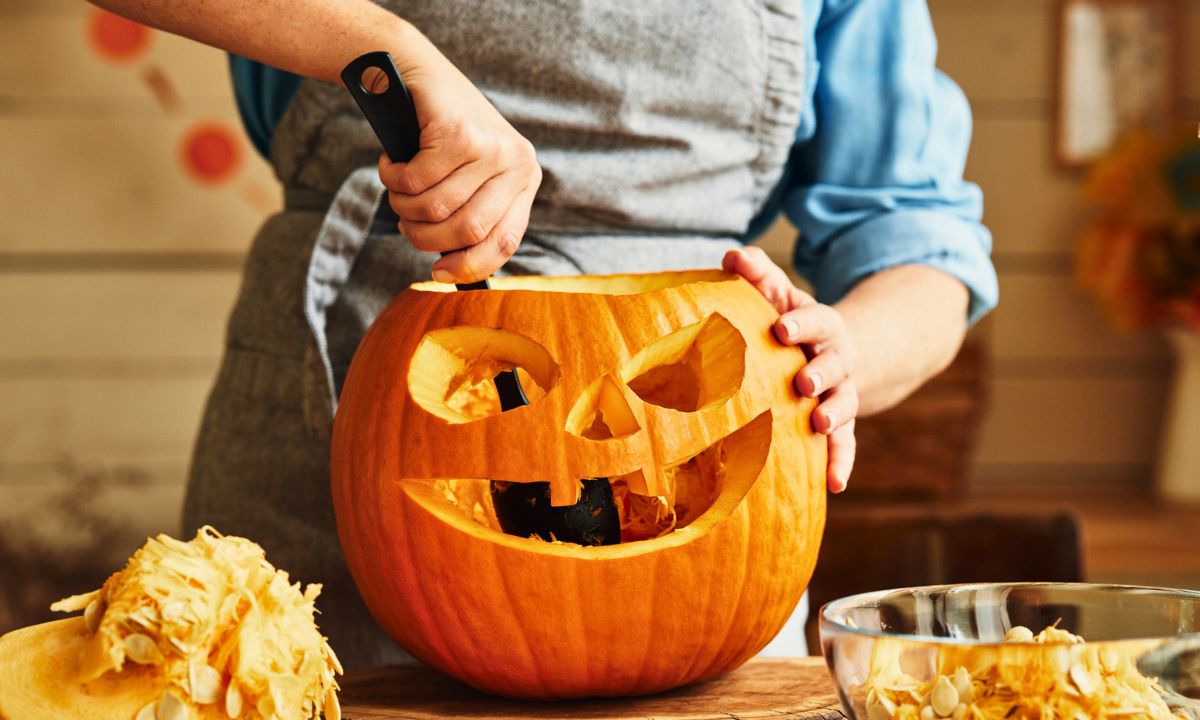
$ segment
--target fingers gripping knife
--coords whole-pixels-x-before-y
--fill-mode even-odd
[[[565,507],[551,507],[549,482],[491,482],[491,494],[497,517],[503,530],[509,534],[590,545],[617,544],[620,539],[619,519],[610,484],[606,478],[583,479],[579,503]],[[372,52],[355,59],[340,73],[344,84],[356,101],[392,162],[409,162],[419,151],[420,128],[413,101],[390,55],[385,52]],[[501,371],[494,379],[502,410],[506,411],[529,404],[515,370]],[[485,290],[490,287],[486,278],[477,282],[457,285],[459,291]]]

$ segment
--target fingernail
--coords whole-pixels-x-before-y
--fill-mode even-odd
[[[829,482],[829,488],[832,493],[839,494],[843,492],[846,488],[846,484],[839,479],[835,479],[831,478]]]
[[[822,392],[823,382],[821,375],[816,372],[814,372],[807,375],[812,385],[811,396],[815,397]]]
[[[822,414],[826,419],[827,425],[824,431],[825,434],[830,434],[833,430],[836,424],[836,416],[832,413],[825,410]]]
[[[434,269],[432,273],[432,279],[437,282],[449,284],[453,282],[454,278],[449,272],[442,269]]]
[[[788,339],[793,339],[799,334],[799,325],[793,318],[785,318],[783,321],[783,325]]]

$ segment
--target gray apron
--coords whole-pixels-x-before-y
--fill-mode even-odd
[[[800,118],[803,94],[804,31],[799,0],[710,0],[509,2],[505,0],[386,1],[382,3],[419,27],[537,149],[544,176],[526,237],[504,274],[604,274],[718,266],[725,251],[735,247],[780,177]],[[396,662],[408,657],[377,629],[354,589],[338,546],[329,490],[329,436],[337,395],[354,350],[371,321],[407,284],[429,278],[435,256],[414,250],[393,228],[373,223],[383,194],[375,168],[380,146],[343,88],[305,80],[273,135],[270,159],[285,189],[285,209],[264,224],[248,253],[241,290],[229,323],[225,355],[205,412],[192,463],[184,512],[185,529],[205,524],[261,542],[271,560],[299,581],[323,583],[318,623],[348,667]],[[772,647],[778,653],[803,654],[803,607]]]

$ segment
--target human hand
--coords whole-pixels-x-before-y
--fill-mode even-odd
[[[856,448],[854,429],[859,403],[853,376],[854,352],[842,318],[836,309],[819,303],[810,295],[796,287],[782,270],[758,247],[750,246],[727,252],[723,260],[723,270],[740,275],[756,287],[781,315],[772,328],[778,340],[784,344],[799,346],[810,360],[793,378],[796,391],[807,397],[820,398],[811,418],[813,430],[828,436],[827,486],[830,492],[839,493],[845,489],[852,470]]]
[[[433,265],[434,281],[466,283],[486,278],[502,266],[516,250],[527,228],[531,206],[543,176],[533,148],[496,110],[472,83],[441,55],[415,67],[400,68],[415,105],[420,128],[420,149],[409,163],[393,163],[385,154],[379,161],[379,176],[388,192],[388,202],[399,218],[399,231],[419,250],[446,254]]]

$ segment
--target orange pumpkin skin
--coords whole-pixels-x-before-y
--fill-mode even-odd
[[[791,385],[804,354],[776,342],[770,331],[777,312],[743,279],[706,271],[635,276],[499,279],[490,291],[448,292],[432,284],[417,285],[398,296],[368,331],[349,369],[335,422],[332,449],[332,491],[341,545],[360,592],[379,624],[416,658],[485,692],[532,699],[649,694],[717,676],[741,665],[774,638],[797,604],[813,571],[824,523],[826,442],[809,429],[813,401],[800,398]],[[710,507],[687,525],[656,539],[590,548],[509,536],[471,520],[442,497],[430,481],[442,478],[486,478],[516,482],[549,480],[556,505],[574,502],[578,478],[632,475],[631,485],[650,495],[663,491],[662,469],[691,457],[722,439],[723,484]],[[527,406],[467,423],[431,406],[439,397],[425,386],[454,363],[419,368],[433,356],[419,349],[428,332],[462,327],[502,329],[535,341],[557,367],[540,371],[550,391]],[[692,412],[643,402],[627,383],[655,341],[715,317],[710,327],[735,328],[744,348],[727,332],[712,355],[741,355],[745,365],[734,392]],[[598,379],[607,375],[628,403],[637,429],[614,439],[582,437],[568,416]],[[500,358],[525,368],[539,360]]]

